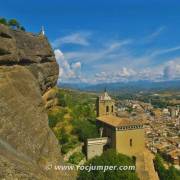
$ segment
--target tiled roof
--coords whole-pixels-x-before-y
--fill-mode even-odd
[[[110,125],[114,127],[120,127],[124,126],[137,125],[142,125],[143,123],[141,121],[131,120],[127,118],[121,118],[116,116],[110,115],[104,115],[106,116],[101,116],[96,118],[97,120],[106,124]]]

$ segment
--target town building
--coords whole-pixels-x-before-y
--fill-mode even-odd
[[[115,102],[108,94],[106,90],[103,94],[98,97],[97,102],[97,118],[96,122],[98,127],[101,131],[102,136],[101,139],[95,138],[97,139],[88,139],[86,144],[88,157],[92,158],[96,155],[99,155],[103,153],[103,151],[109,148],[114,148],[117,152],[131,156],[136,156],[136,154],[143,152],[144,148],[145,148],[144,135],[144,127],[142,122],[141,121],[131,120],[127,118],[121,118],[117,116],[116,115],[116,111]],[[102,139],[102,137],[105,138],[106,139]],[[100,146],[99,148],[96,146]]]

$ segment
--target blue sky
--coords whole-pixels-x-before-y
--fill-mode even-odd
[[[16,18],[24,25],[27,31],[35,32],[39,32],[41,25],[45,27],[46,34],[54,49],[57,60],[60,65],[60,76],[59,81],[66,82],[84,82],[91,83],[114,82],[125,81],[148,80],[159,81],[180,79],[180,2],[177,0],[153,0],[149,1],[139,0],[65,0],[32,0],[27,2],[23,0],[7,0],[1,2],[0,11],[0,16],[10,18]]]

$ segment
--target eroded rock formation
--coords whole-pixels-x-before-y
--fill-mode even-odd
[[[55,60],[54,54],[46,38],[42,35],[33,35],[35,34],[12,30],[3,25],[0,25],[0,179],[45,179],[65,179],[69,177],[68,179],[74,179],[70,176],[68,176],[68,172],[60,171],[46,170],[46,166],[50,164],[54,165],[58,165],[62,164],[62,160],[58,143],[54,135],[48,127],[48,119],[42,99],[42,95],[56,84],[58,76],[58,66]]]
[[[51,89],[45,93],[43,95],[43,99],[45,106],[45,107],[47,110],[53,107],[58,106],[60,105],[57,97],[58,95],[57,96],[58,91],[57,88],[53,88]]]

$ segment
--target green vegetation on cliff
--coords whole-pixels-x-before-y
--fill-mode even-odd
[[[78,180],[95,180],[93,179],[102,180],[121,180],[119,179],[128,180],[138,180],[138,178],[136,172],[133,170],[120,170],[116,169],[119,168],[121,166],[135,166],[135,163],[133,159],[125,155],[117,153],[115,150],[110,149],[106,151],[100,156],[97,156],[85,163],[85,166],[97,167],[100,169],[90,171],[86,170],[80,171],[79,174]],[[116,170],[108,170],[104,172],[105,171],[99,168],[104,167],[108,167],[118,167],[114,169]]]
[[[67,153],[70,149],[74,148],[82,142],[83,142],[88,138],[98,137],[98,130],[97,130],[95,122],[96,118],[95,111],[95,107],[96,95],[88,93],[83,93],[78,91],[74,91],[62,89],[57,89],[57,94],[58,102],[59,106],[54,107],[49,110],[49,125],[52,129],[58,139],[61,146],[61,150],[63,154]]]
[[[84,158],[85,158],[85,155],[81,152],[75,152],[75,153],[71,155],[69,159],[69,163],[74,164],[79,164],[80,161]]]
[[[0,18],[0,24],[2,24],[8,26],[12,29],[16,29],[20,30],[25,31],[25,28],[22,26],[21,25],[16,19],[12,19],[8,20],[5,18]]]

